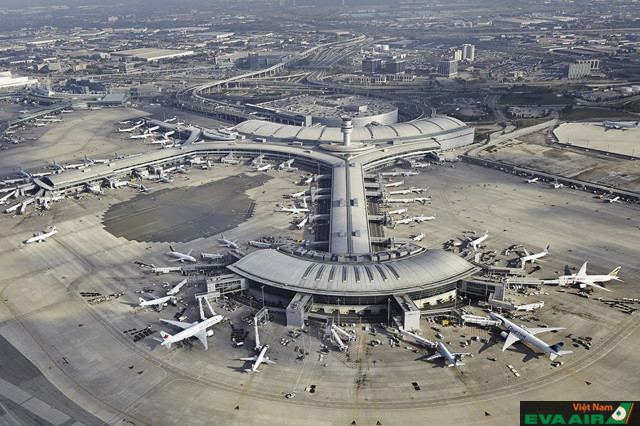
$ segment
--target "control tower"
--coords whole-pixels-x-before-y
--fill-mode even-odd
[[[353,131],[353,126],[351,117],[345,116],[344,116],[340,119],[342,119],[341,127],[340,128],[343,135],[343,145],[346,147],[350,146],[351,140],[351,134]]]

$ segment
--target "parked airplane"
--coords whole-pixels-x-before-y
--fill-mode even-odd
[[[406,172],[401,172],[401,175],[404,177],[419,175],[420,173],[420,171],[404,171]]]
[[[408,208],[403,208],[399,209],[388,212],[389,215],[399,214],[403,214],[408,212]]]
[[[404,180],[400,181],[394,182],[384,184],[383,186],[386,188],[393,187],[398,187],[404,184]]]
[[[45,241],[45,240],[58,232],[56,226],[53,226],[51,230],[51,231],[44,233],[39,233],[28,239],[23,243],[27,244],[34,243],[34,242],[39,243]]]
[[[65,170],[65,167],[55,161],[55,159],[54,158],[52,165],[52,167],[54,170],[63,171]]]
[[[525,178],[525,182],[530,184],[534,184],[538,182],[539,178],[540,177],[534,177],[536,178],[526,179]]]
[[[602,125],[607,129],[619,129],[624,130],[632,128],[637,128],[640,123],[640,121],[636,121],[635,123],[626,123],[620,122],[606,121],[602,121]]]
[[[487,230],[485,233],[477,239],[469,241],[468,244],[469,245],[472,247],[473,247],[474,251],[477,251],[478,246],[487,239],[489,235]]]
[[[559,189],[564,187],[565,186],[561,183],[558,183],[557,178],[552,185],[553,185],[554,189]]]
[[[615,196],[617,197],[605,199],[605,202],[612,203],[621,203],[620,198],[620,196]]]
[[[163,322],[184,329],[175,335],[171,335],[163,331],[159,331],[162,338],[161,346],[163,345],[170,349],[171,345],[178,342],[191,337],[197,337],[207,351],[208,347],[207,337],[213,335],[213,331],[208,331],[207,328],[216,325],[225,319],[225,317],[221,315],[214,315],[214,316],[200,322],[187,323],[183,322],[163,319],[159,320]]]
[[[412,192],[420,194],[427,191],[430,188],[426,187],[428,188],[412,188],[410,189]]]
[[[131,120],[125,120],[123,121],[119,121],[119,124],[122,125],[126,125],[131,123]]]
[[[174,134],[175,134],[175,130],[170,130],[172,131],[168,131],[164,133],[163,132],[163,136],[165,139]]]
[[[290,198],[296,198],[303,197],[307,194],[308,190],[304,190],[302,191],[290,194],[289,195]]]
[[[256,168],[256,171],[267,171],[271,169],[272,168],[272,164],[265,164]]]
[[[419,234],[411,237],[411,239],[414,241],[422,241],[425,236],[424,232]]]
[[[599,288],[603,290],[612,291],[602,286],[595,284],[598,282],[603,283],[612,280],[622,281],[617,275],[621,269],[620,265],[607,275],[589,275],[586,273],[587,263],[586,261],[581,267],[577,274],[566,275],[558,277],[558,281],[560,286],[578,284],[580,288],[585,288],[588,286]]]
[[[505,329],[508,333],[505,343],[502,349],[503,352],[515,342],[520,341],[527,343],[544,352],[549,354],[552,362],[556,357],[571,353],[574,351],[564,351],[560,350],[563,346],[562,341],[551,346],[535,336],[536,334],[564,329],[563,327],[557,328],[550,327],[530,328],[518,326],[500,315],[493,312],[489,312],[490,318],[500,322],[501,327]]]
[[[307,208],[289,207],[281,207],[281,210],[276,210],[276,212],[285,212],[289,214],[309,213],[309,209]]]
[[[448,350],[445,345],[441,342],[437,342],[437,352],[433,355],[425,359],[429,361],[440,358],[444,358],[450,362],[449,367],[457,367],[463,365],[463,363],[457,361],[457,358],[461,358],[470,354],[465,352],[452,352]]]
[[[161,127],[158,125],[154,126],[153,126],[145,130],[147,131],[144,132],[149,133],[153,132],[159,129]]]
[[[192,249],[186,254],[181,253],[174,250],[172,246],[170,244],[170,251],[166,253],[168,255],[167,256],[175,258],[174,262],[175,261],[185,262],[186,261],[191,262],[195,262],[197,261],[192,255],[191,257]]]
[[[239,248],[237,244],[237,239],[233,241],[231,241],[225,238],[223,234],[220,239],[218,239],[218,241],[223,244],[222,245],[233,249],[237,249]]]
[[[23,170],[21,166],[17,166],[19,167],[19,172],[18,170],[19,175],[27,179],[32,178],[32,175],[29,173]]]
[[[133,125],[132,127],[126,128],[118,128],[118,132],[123,133],[128,132],[132,132],[137,129],[143,126],[144,123],[140,123],[140,124]]]
[[[173,296],[168,295],[170,296],[166,296],[150,300],[146,300],[140,297],[139,300],[139,305],[140,307],[151,306],[155,306],[157,310],[157,311],[161,311],[163,306],[168,302],[172,300]]]
[[[549,253],[549,244],[542,252],[531,254],[524,247],[523,249],[525,253],[525,256],[520,257],[519,261],[520,261],[522,266],[524,267],[527,261],[532,261],[530,262],[535,263],[536,260],[545,256]]]
[[[405,195],[413,192],[412,191],[411,189],[404,189],[402,190],[398,190],[388,191],[389,195]]]
[[[184,174],[188,173],[188,169],[180,165],[179,164],[176,168],[176,172],[183,174]]]
[[[240,360],[247,361],[253,361],[252,365],[250,369],[245,369],[245,372],[260,372],[258,369],[260,364],[264,363],[269,364],[275,364],[275,362],[270,360],[266,355],[267,350],[269,349],[269,345],[264,345],[261,350],[259,354],[249,358],[239,358]]]
[[[436,214],[434,214],[430,216],[421,216],[413,217],[413,219],[417,222],[421,223],[427,221],[435,220],[436,218]]]
[[[309,215],[308,215],[295,225],[297,229],[303,229],[306,224],[307,223],[309,219]]]
[[[419,202],[423,204],[427,204],[426,203],[431,201],[431,197],[430,196],[428,197],[418,197],[414,198],[415,203],[416,202]]]
[[[165,123],[169,123],[174,121],[177,120],[177,116],[175,116],[169,119],[165,119],[164,121]]]
[[[407,217],[409,218],[405,218],[394,221],[395,224],[408,224],[413,222],[414,220],[414,218],[412,217]]]
[[[160,182],[167,183],[173,182],[172,181],[169,177],[165,176],[161,176],[156,179]]]

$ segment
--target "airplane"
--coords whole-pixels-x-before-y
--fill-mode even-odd
[[[415,201],[415,199],[413,198],[406,198],[404,199],[387,199],[387,203],[410,203]]]
[[[125,120],[123,121],[119,121],[119,124],[122,125],[126,125],[131,123],[131,120]]]
[[[176,168],[176,172],[183,174],[189,173],[188,172],[188,168],[187,170],[185,167],[178,165]]]
[[[156,179],[160,182],[167,183],[173,182],[172,181],[169,177],[165,176],[161,176]]]
[[[414,241],[422,241],[425,236],[424,232],[419,234],[411,237],[411,239]]]
[[[169,119],[165,119],[164,121],[165,123],[169,123],[174,121],[177,120],[177,116],[175,116]]]
[[[558,281],[560,286],[575,284],[579,284],[580,289],[589,286],[595,287],[603,290],[612,291],[602,286],[596,284],[596,282],[604,283],[613,280],[622,281],[617,275],[621,269],[620,265],[607,275],[587,275],[586,271],[588,260],[581,267],[577,274],[566,275],[558,277]]]
[[[147,192],[151,190],[147,187],[143,185],[140,185],[140,192]]]
[[[175,130],[170,130],[172,131],[168,131],[164,133],[163,132],[163,137],[168,138],[168,137],[173,135],[174,133],[175,135]]]
[[[299,223],[296,224],[296,228],[299,229],[303,229],[306,224],[307,223],[309,219],[309,215],[306,216],[306,217],[302,219]]]
[[[413,217],[413,219],[417,222],[421,223],[427,221],[435,220],[436,218],[436,214],[434,214],[430,216],[421,216]]]
[[[19,167],[19,169],[18,173],[23,177],[27,179],[32,178],[32,175],[29,173],[23,170],[21,166],[17,166]]]
[[[430,196],[428,197],[418,197],[414,198],[415,203],[416,202],[420,202],[424,204],[431,201],[431,197]]]
[[[393,222],[396,224],[408,224],[414,221],[414,218],[412,217],[407,217],[409,218],[404,218]]]
[[[530,184],[534,184],[538,182],[539,178],[537,177],[529,179],[525,179],[525,182]]]
[[[261,363],[274,364],[276,363],[270,360],[266,355],[267,350],[269,349],[269,345],[264,345],[261,350],[259,354],[249,358],[239,358],[240,360],[247,361],[253,361],[252,365],[250,369],[245,369],[244,372],[260,372],[258,369]]]
[[[87,165],[92,165],[96,162],[94,160],[87,157],[85,153],[84,158],[84,164]]]
[[[431,163],[415,162],[413,163],[411,163],[411,167],[417,169],[430,167]]]
[[[605,202],[612,203],[621,203],[620,198],[620,196],[615,196],[617,197],[605,199]]]
[[[159,129],[161,127],[158,125],[151,127],[145,130],[145,133],[150,133],[154,131]]]
[[[602,121],[602,125],[607,129],[619,129],[624,130],[632,128],[636,128],[640,125],[640,121],[636,121],[635,123],[631,124],[632,123],[627,123],[608,121]]]
[[[267,171],[271,169],[272,167],[272,165],[270,164],[265,164],[256,168],[256,171]]]
[[[45,241],[45,240],[58,232],[56,226],[52,226],[52,230],[46,233],[39,233],[30,238],[25,241],[25,244],[35,243],[33,242],[39,243]]]
[[[173,296],[169,295],[167,296],[166,296],[150,300],[146,300],[141,297],[139,299],[139,305],[140,307],[151,306],[156,306],[157,311],[161,311],[164,304],[168,302],[174,298]]]
[[[410,190],[415,193],[421,194],[422,193],[428,190],[430,188],[411,188]]]
[[[55,161],[55,159],[54,158],[52,165],[53,169],[55,170],[64,171],[65,169],[65,167]]]
[[[457,367],[463,365],[463,363],[457,361],[458,356],[461,358],[465,356],[470,355],[470,353],[460,352],[450,352],[442,342],[437,342],[437,352],[433,355],[425,359],[429,361],[439,358],[444,358],[450,362],[449,367]]]
[[[163,322],[184,329],[175,335],[171,335],[163,331],[159,331],[162,338],[161,345],[165,345],[169,350],[172,344],[194,336],[198,338],[206,351],[208,348],[207,336],[213,335],[213,331],[207,331],[207,328],[216,325],[226,318],[222,315],[214,315],[214,316],[200,322],[187,323],[183,322],[163,319],[159,320]]]
[[[220,162],[234,165],[239,164],[239,160],[235,159],[235,158],[232,152],[229,153],[229,154],[223,157],[221,157]]]
[[[132,135],[131,134],[130,139],[145,139],[149,137],[151,137],[155,136],[151,133],[144,133],[142,134],[136,135]]]
[[[489,235],[487,230],[485,233],[477,239],[469,241],[468,244],[469,245],[473,247],[474,251],[477,251],[477,247],[484,241],[488,238]]]
[[[181,253],[174,250],[172,246],[170,244],[170,251],[166,253],[168,255],[167,256],[175,258],[174,262],[175,261],[186,262],[184,261],[193,262],[197,262],[197,261],[192,255],[191,257],[192,249],[186,254]]]
[[[503,352],[515,342],[520,341],[527,343],[544,352],[549,354],[552,362],[556,357],[571,353],[574,351],[564,351],[560,350],[563,345],[562,341],[551,346],[535,336],[536,334],[564,329],[563,327],[557,328],[550,327],[530,328],[518,326],[500,315],[493,312],[489,312],[490,318],[494,320],[499,321],[501,326],[509,333],[505,336],[506,333],[502,334],[506,339],[505,343],[502,349]]]
[[[289,207],[291,208],[281,207],[281,210],[274,210],[277,212],[285,212],[289,214],[309,213],[309,209],[307,208]]]
[[[290,194],[289,195],[290,198],[295,198],[304,197],[306,194],[308,190],[304,190],[299,192]]]
[[[556,179],[553,184],[552,183],[554,189],[559,189],[564,187],[564,184],[560,183],[558,183],[557,179]]]
[[[132,132],[137,129],[141,127],[145,123],[139,123],[141,124],[137,124],[129,128],[118,128],[118,132],[123,133],[128,132]]]
[[[309,177],[305,179],[304,178],[303,184],[306,185],[310,185],[313,181],[313,176],[311,176]]]
[[[237,244],[237,239],[233,241],[231,241],[225,238],[223,234],[221,234],[221,238],[217,240],[222,244],[222,245],[233,249],[237,249],[239,248]]]
[[[406,172],[401,172],[401,175],[404,177],[419,175],[420,173],[420,171],[404,171]]]
[[[383,185],[385,188],[392,187],[398,187],[404,184],[404,180],[395,182],[388,183]]]
[[[388,212],[389,215],[399,214],[403,214],[408,212],[408,209],[406,208],[402,208],[400,209],[399,209]]]
[[[399,190],[389,191],[389,195],[405,195],[413,192],[412,191],[411,189],[405,189],[403,190]]]
[[[524,267],[527,261],[531,261],[533,264],[538,259],[544,257],[549,251],[549,246],[550,248],[549,244],[542,252],[538,253],[530,254],[526,249],[523,249],[525,253],[525,256],[520,257],[519,261],[520,261],[522,266]]]

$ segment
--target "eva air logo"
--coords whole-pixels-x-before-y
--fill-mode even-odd
[[[634,404],[632,403],[621,403],[611,416],[606,422],[606,424],[626,424],[629,417]]]

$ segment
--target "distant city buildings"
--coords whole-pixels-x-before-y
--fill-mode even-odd
[[[458,61],[454,59],[450,59],[446,60],[443,60],[438,63],[438,76],[442,77],[451,78],[457,76],[458,72]]]
[[[567,71],[567,79],[576,79],[584,77],[590,75],[592,71],[600,69],[600,60],[596,59],[587,59],[585,60],[580,60],[575,63],[569,65]]]
[[[467,61],[472,62],[475,60],[475,46],[472,44],[463,44],[462,49],[462,59]]]
[[[374,74],[382,72],[382,60],[379,58],[365,58],[362,62],[362,72],[365,74]]]
[[[405,72],[406,68],[406,61],[399,59],[388,59],[384,60],[380,58],[365,58],[362,62],[362,73],[366,75],[378,74],[383,72],[391,74],[401,74]]]

